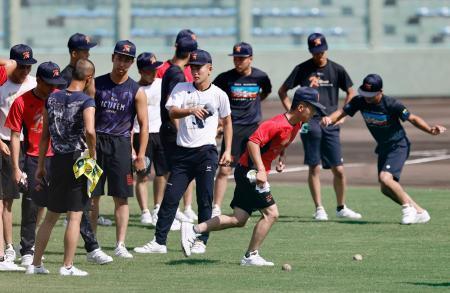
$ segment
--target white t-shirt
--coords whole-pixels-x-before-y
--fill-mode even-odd
[[[161,92],[161,83],[162,79],[156,78],[151,85],[145,86],[140,87],[144,92],[147,98],[148,115],[149,133],[159,133],[160,128],[161,124],[160,110]],[[133,131],[137,133],[141,131],[136,116],[134,123]]]
[[[216,135],[219,118],[225,118],[231,114],[230,106],[228,97],[224,91],[212,84],[206,91],[198,91],[191,82],[185,82],[183,83],[178,83],[173,90],[165,106],[169,110],[172,105],[182,109],[200,106],[205,106],[205,104],[210,104],[214,110],[214,114],[204,120],[197,119],[194,115],[192,115],[179,119],[179,128],[177,134],[177,145],[184,147],[191,148],[199,147],[205,145],[216,145]]]
[[[28,75],[25,80],[22,84],[18,84],[14,83],[8,79],[0,88],[0,138],[4,140],[10,140],[11,129],[4,127],[6,118],[11,107],[16,98],[20,96],[24,93],[36,87],[36,79],[34,76]]]

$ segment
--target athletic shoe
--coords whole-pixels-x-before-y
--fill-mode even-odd
[[[97,220],[97,224],[101,226],[112,226],[112,221],[109,219],[103,217],[103,216],[99,216]]]
[[[258,254],[260,253],[256,250],[252,252],[251,252],[249,257],[248,258],[244,255],[245,256],[241,259],[241,263],[239,263],[243,266],[274,266],[274,263],[272,262],[267,261]]]
[[[23,267],[17,265],[12,262],[10,262],[5,260],[0,262],[0,271],[25,271],[27,270]]]
[[[421,213],[417,212],[416,217],[416,223],[427,223],[431,218],[429,214],[426,210],[423,210]]]
[[[406,224],[404,225],[412,224],[416,223],[417,219],[417,211],[413,206],[409,205],[405,205],[402,209],[402,217],[401,224]]]
[[[197,221],[198,219],[198,217],[194,210],[190,207],[189,207],[184,210],[184,215],[188,218],[193,222]]]
[[[181,223],[181,244],[183,251],[184,255],[187,257],[191,255],[191,250],[194,244],[197,237],[197,236],[193,229],[194,225],[191,223],[190,223],[185,222]]]
[[[146,212],[142,213],[141,216],[141,224],[146,225],[151,225],[152,223],[152,216],[151,214],[147,209]]]
[[[21,266],[27,267],[32,264],[33,260],[33,257],[35,257],[31,254],[26,254],[21,257]]]
[[[62,222],[63,227],[67,227],[68,222],[67,218],[64,218],[63,223]]]
[[[133,258],[133,255],[130,253],[129,253],[127,249],[123,243],[119,243],[116,247],[114,251],[115,255],[119,257],[126,258]]]
[[[60,268],[59,272],[61,276],[86,276],[89,274],[85,271],[83,271],[79,269],[72,265],[73,266],[69,269],[63,266]]]
[[[87,260],[89,262],[90,262],[102,265],[105,264],[109,263],[113,261],[113,258],[101,250],[101,248],[98,248],[93,251],[86,254]]]
[[[163,254],[167,253],[167,249],[166,245],[161,245],[157,243],[155,239],[153,239],[153,240],[140,247],[138,247],[134,248],[134,251],[138,253],[148,254],[153,253],[158,253]]]
[[[206,251],[206,246],[203,241],[199,240],[196,240],[191,249],[191,253],[196,254],[204,254]]]
[[[325,207],[320,206],[316,208],[316,212],[313,214],[313,218],[316,220],[321,221],[326,221],[328,220],[328,216],[324,208]]]
[[[7,244],[4,253],[5,253],[4,258],[5,256],[5,261],[14,263],[13,262],[16,260],[16,252],[12,244]]]
[[[152,225],[156,227],[156,226],[158,219],[158,214],[160,206],[160,205],[156,204],[152,212]]]
[[[350,209],[344,205],[344,208],[339,211],[336,211],[336,216],[339,218],[358,219],[360,219],[362,218],[361,214],[357,213],[354,211]]]
[[[41,266],[35,266],[31,264],[27,268],[25,274],[49,274],[49,272],[41,263]]]
[[[177,210],[175,218],[176,219],[181,222],[188,222],[193,223],[193,220],[189,218],[183,213],[178,209]]]
[[[171,231],[179,231],[181,228],[181,222],[179,220],[175,219],[174,220],[170,228]]]
[[[218,205],[214,205],[213,210],[212,208],[212,213],[211,218],[213,218],[217,216],[220,216],[221,214],[221,209]]]

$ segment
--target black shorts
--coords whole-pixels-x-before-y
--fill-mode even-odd
[[[56,213],[64,213],[70,211],[78,212],[84,210],[89,200],[87,193],[87,179],[84,175],[76,179],[73,170],[73,166],[78,157],[80,157],[81,152],[73,152],[75,153],[63,154],[55,154],[51,160],[50,167],[50,175],[48,201],[47,209]]]
[[[340,126],[332,126],[324,127],[320,125],[320,119],[314,118],[308,122],[309,128],[307,133],[301,133],[301,138],[304,150],[304,165],[313,166],[319,165],[322,161],[322,167],[325,169],[329,169],[343,164],[343,160],[341,151],[340,136]]]
[[[166,133],[160,132],[160,139],[163,149],[164,158],[168,172],[170,172],[172,168],[174,155],[177,149],[176,138],[176,134],[174,135],[171,133]]]
[[[395,144],[388,147],[377,147],[376,153],[378,153],[378,174],[383,171],[391,173],[396,181],[400,180],[401,173],[406,160],[409,156],[410,148],[410,144],[407,139],[403,139]]]
[[[257,123],[253,124],[247,125],[233,125],[232,150],[231,148],[232,162],[232,167],[235,167],[239,161],[241,155],[245,152],[247,145],[248,140],[250,136],[255,132],[258,127]],[[225,149],[225,142],[222,138],[221,152],[219,158],[221,158]]]
[[[105,135],[106,134],[97,134],[97,164],[103,169],[103,174],[92,194],[94,196],[100,196],[105,194],[105,184],[107,181],[108,187],[108,195],[120,198],[127,198],[133,196],[133,182],[131,141],[129,137]]]
[[[16,199],[20,198],[19,189],[14,179],[12,165],[11,160],[11,156],[6,156],[2,154],[1,159],[1,171],[0,169],[1,177],[1,188],[0,199]],[[22,151],[20,151],[19,158],[19,165],[21,166],[23,163],[23,158]],[[10,141],[4,140],[2,141],[10,147]]]
[[[28,188],[27,192],[23,196],[28,199],[31,199],[37,206],[42,207],[47,207],[48,203],[48,193],[49,191],[47,186],[41,184],[35,180],[35,174],[37,169],[38,163],[38,157],[31,156],[25,155],[24,159],[24,163],[23,172],[27,173]],[[47,157],[45,161],[45,165],[47,173],[46,180],[48,183],[50,180],[50,172],[51,157]],[[39,187],[37,191],[38,184]]]
[[[150,165],[147,170],[147,172],[143,175],[149,175],[151,171],[151,165],[153,162],[156,176],[163,176],[169,172],[166,161],[163,147],[161,141],[159,133],[149,133],[149,138],[146,150],[146,155],[150,160]],[[134,133],[133,140],[133,146],[136,152],[138,152],[140,144],[139,143],[139,133]]]
[[[235,169],[234,175],[236,186],[235,185],[234,195],[229,207],[233,208],[237,207],[245,211],[251,216],[252,212],[266,208],[275,204],[273,197],[270,191],[262,193],[256,191],[255,187],[255,183],[250,183],[247,177],[247,173],[250,169],[242,166],[238,164]]]

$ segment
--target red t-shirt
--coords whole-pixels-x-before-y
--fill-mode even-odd
[[[21,132],[23,127],[23,129],[27,155],[32,156],[39,156],[39,142],[42,134],[43,118],[43,112],[45,104],[45,100],[43,100],[34,95],[33,90],[30,90],[16,99],[13,103],[6,119],[5,127],[17,132]],[[47,156],[52,156],[53,154],[50,145],[46,155]]]
[[[170,66],[171,64],[170,60],[166,60],[162,65],[158,67],[156,75],[157,78],[161,78],[162,79],[165,73]],[[184,68],[184,74],[187,82],[193,82],[193,77],[192,75],[190,66],[189,65]]]
[[[300,130],[302,123],[299,123],[295,125],[291,125],[284,114],[280,114],[262,123],[254,133],[250,136],[249,140],[260,146],[262,160],[264,164],[266,171],[270,171],[272,161],[281,154],[294,139]],[[246,167],[253,167],[253,163],[249,155],[248,148],[240,158],[239,164]]]
[[[4,84],[7,80],[7,72],[5,66],[0,66],[0,86]]]

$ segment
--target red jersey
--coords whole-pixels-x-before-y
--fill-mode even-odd
[[[164,75],[167,70],[171,65],[171,64],[170,60],[166,60],[162,65],[158,67],[156,75],[156,78],[160,78],[162,79]],[[187,65],[184,69],[184,74],[187,82],[193,82],[193,77],[191,71],[191,69],[189,65]]]
[[[4,84],[7,80],[7,72],[5,66],[0,66],[0,86]]]
[[[286,114],[280,114],[262,123],[254,133],[250,136],[249,140],[260,146],[261,155],[266,171],[270,171],[272,161],[281,154],[294,139],[300,130],[302,124],[301,122],[295,125],[290,124],[285,115]],[[243,166],[248,168],[255,167],[249,155],[248,148],[242,155],[239,162]]]
[[[43,112],[45,104],[45,101],[34,95],[33,90],[30,90],[16,99],[13,103],[6,119],[5,126],[13,131],[21,132],[23,127],[24,137],[27,155],[36,157],[39,156],[39,143],[42,132],[43,120]],[[53,153],[49,145],[46,156],[52,156]]]

